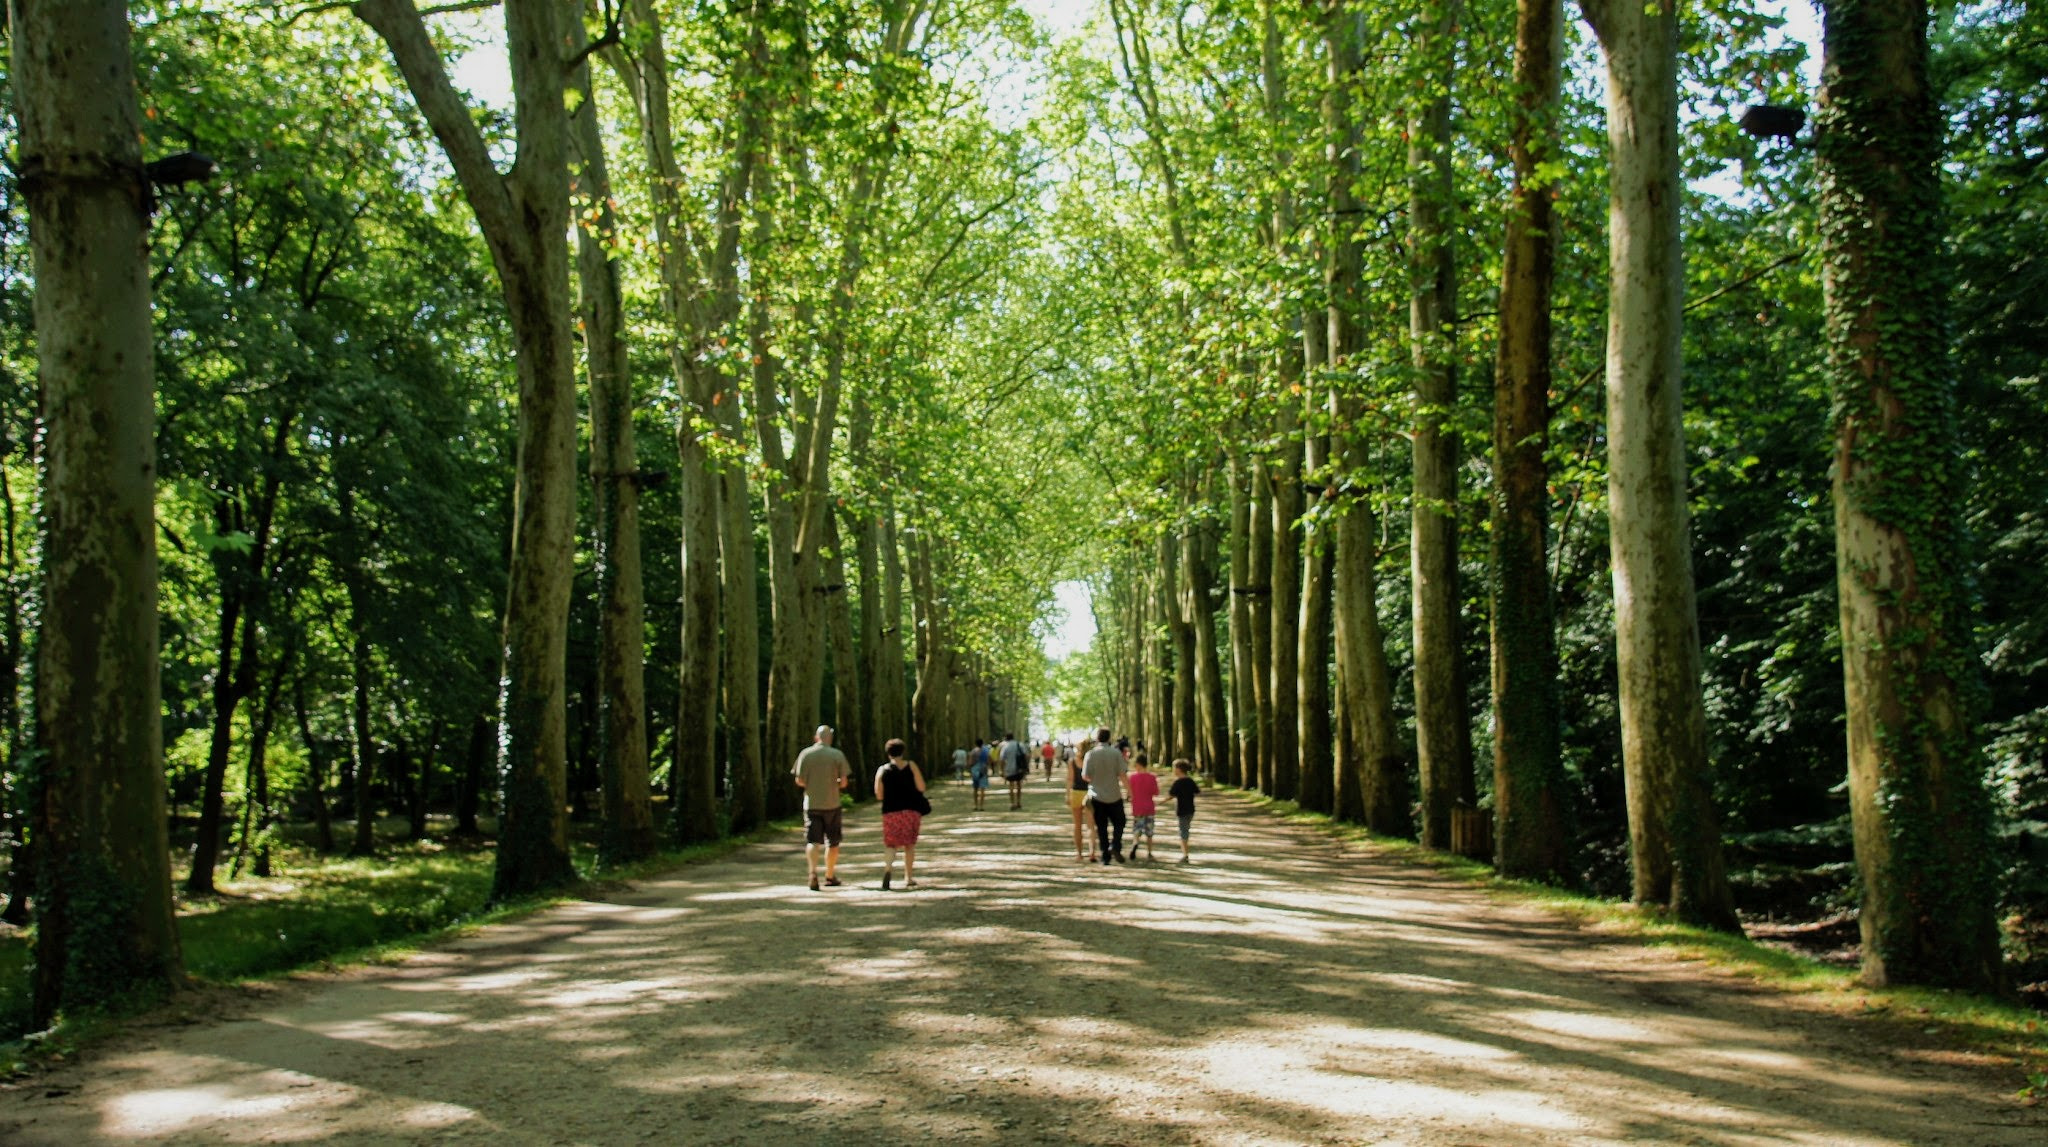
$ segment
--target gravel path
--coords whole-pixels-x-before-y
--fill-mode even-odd
[[[940,791],[920,857],[924,889],[878,890],[878,822],[870,806],[849,817],[847,888],[808,892],[795,834],[597,901],[574,903],[384,966],[221,999],[218,1017],[143,1029],[0,1095],[0,1144],[118,1143],[883,1144],[953,1141],[1114,1144],[2048,1144],[2048,1113],[2014,1103],[2015,1072],[1950,1048],[1905,1046],[1820,1005],[1598,935],[1419,868],[1354,852],[1223,796],[1206,796],[1196,827],[1196,862],[1085,866],[1073,860],[1059,790],[1034,781],[1023,812],[969,812],[963,789]]]

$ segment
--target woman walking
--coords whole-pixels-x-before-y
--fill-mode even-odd
[[[930,810],[924,778],[917,764],[905,759],[906,745],[902,739],[890,739],[884,749],[889,762],[876,773],[875,794],[881,805],[883,841],[887,854],[881,886],[884,891],[891,889],[894,860],[899,848],[905,854],[905,888],[915,888],[914,871],[915,848],[919,835],[922,816]]]
[[[1092,836],[1088,836],[1084,829],[1084,819],[1088,805],[1088,786],[1082,776],[1080,757],[1077,753],[1070,755],[1068,762],[1068,782],[1067,802],[1073,821],[1073,838],[1078,860],[1089,862],[1095,860]]]

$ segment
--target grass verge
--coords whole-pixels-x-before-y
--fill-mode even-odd
[[[1870,988],[1859,983],[1851,971],[1741,937],[1677,923],[1658,912],[1623,901],[1606,900],[1541,883],[1501,878],[1484,862],[1424,848],[1414,841],[1378,836],[1361,827],[1245,789],[1213,784],[1277,818],[1408,863],[1427,867],[1517,902],[1535,904],[1567,917],[1586,930],[1641,943],[1790,992],[1810,993],[1842,1015],[1886,1021],[1902,1032],[1939,1037],[2013,1060],[2021,1076],[2014,1082],[2024,1099],[2048,1099],[2048,1021],[2038,1012],[1991,997],[1946,989],[1908,987]]]
[[[594,850],[579,844],[576,858],[582,882],[557,894],[494,905],[489,902],[494,854],[487,844],[445,840],[389,843],[373,858],[339,858],[287,847],[274,855],[277,877],[222,881],[222,895],[179,902],[178,926],[187,975],[197,988],[215,988],[276,978],[310,970],[393,960],[419,948],[579,896],[590,896],[682,866],[716,859],[798,823],[785,819],[755,831],[676,849],[625,866],[597,867]],[[140,1001],[125,1009],[63,1018],[50,1032],[30,1033],[31,931],[11,929],[0,934],[0,1079],[65,1057],[163,1001]]]

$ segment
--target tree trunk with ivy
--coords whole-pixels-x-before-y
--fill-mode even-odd
[[[1607,59],[1610,155],[1610,294],[1606,363],[1610,525],[1622,744],[1635,902],[1666,907],[1687,924],[1740,931],[1723,865],[1718,819],[1712,799],[1690,541],[1680,392],[1683,280],[1677,74],[1678,14],[1675,6],[1646,7],[1628,0],[1588,0],[1584,5]]]
[[[1978,665],[1971,637],[1968,540],[1958,513],[1966,480],[1957,424],[1955,381],[1947,360],[1947,297],[1939,168],[1944,120],[1928,79],[1928,12],[1924,0],[1833,0],[1825,5],[1823,85],[1817,127],[1828,375],[1833,395],[1833,482],[1851,808],[1861,887],[1862,979],[1873,985],[1911,982],[1992,991],[2002,982],[1988,793],[1975,719]]]
[[[45,580],[37,683],[42,762],[33,1012],[39,1026],[65,1013],[169,988],[182,977],[171,889],[161,734],[154,498],[153,338],[147,248],[150,192],[143,169],[126,6],[113,0],[13,0],[9,10],[15,107],[20,127],[16,169],[29,210],[44,443]]]
[[[1567,874],[1569,863],[1556,693],[1558,668],[1547,546],[1549,496],[1545,455],[1548,444],[1552,332],[1550,313],[1556,243],[1550,191],[1538,171],[1553,155],[1564,28],[1561,0],[1518,0],[1514,65],[1516,101],[1510,147],[1515,179],[1507,219],[1493,403],[1490,565],[1495,865],[1504,876],[1555,880]]]

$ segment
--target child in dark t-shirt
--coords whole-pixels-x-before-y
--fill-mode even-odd
[[[1182,758],[1174,760],[1173,767],[1175,778],[1167,793],[1175,800],[1179,836],[1182,853],[1180,863],[1189,863],[1189,841],[1191,825],[1195,810],[1195,799],[1200,788],[1190,774],[1192,766],[1188,760]]]

